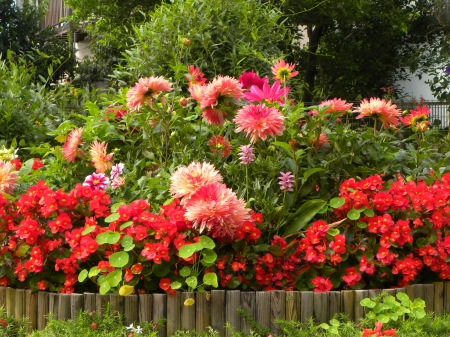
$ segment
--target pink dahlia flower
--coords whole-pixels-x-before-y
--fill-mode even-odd
[[[182,198],[182,197],[189,198],[196,190],[202,186],[214,183],[218,183],[222,181],[222,177],[212,164],[206,163],[193,162],[187,166],[180,167],[172,174],[171,179],[170,191],[174,198]],[[182,202],[183,203],[187,202],[183,198]]]
[[[422,106],[416,106],[416,110],[410,110],[410,114],[409,114],[404,117],[399,117],[400,121],[406,126],[410,127],[414,130],[425,131],[428,127],[430,123],[428,120],[428,117],[430,113],[430,111],[426,105]]]
[[[18,175],[18,171],[15,170],[15,165],[9,162],[6,162],[2,160],[0,160],[0,192],[5,192],[3,193],[11,194],[16,186],[17,186],[17,182],[20,178]]]
[[[249,73],[244,70],[242,74],[238,79],[238,80],[241,84],[243,89],[247,89],[248,90],[253,86],[255,86],[261,89],[262,89],[263,85],[269,81],[268,77],[260,78],[252,69]]]
[[[247,105],[240,109],[233,121],[239,126],[234,132],[246,131],[247,136],[251,135],[251,142],[256,143],[259,138],[266,141],[267,136],[281,135],[285,129],[285,127],[283,123],[285,118],[277,108],[269,107],[263,104],[258,105]]]
[[[236,194],[224,184],[216,183],[201,186],[190,198],[185,205],[186,210],[185,215],[186,219],[194,223],[193,227],[198,228],[201,233],[206,227],[213,237],[224,238],[233,238],[237,229],[241,226],[243,222],[250,219],[249,211],[245,206],[245,200],[237,198]]]
[[[328,138],[326,134],[323,131],[319,136],[318,138],[314,137],[310,140],[310,143],[316,150],[320,148],[329,146],[330,143]]]
[[[92,188],[90,189],[97,190],[106,190],[109,184],[109,178],[104,175],[106,174],[100,173],[93,173],[85,178],[85,180],[83,184],[83,186],[88,186]]]
[[[332,98],[334,99],[322,101],[319,105],[319,107],[328,107],[328,108],[325,113],[342,113],[341,115],[348,111],[352,107],[353,103],[346,103],[346,100],[339,99],[337,98]]]
[[[246,101],[253,102],[258,102],[265,101],[269,103],[275,102],[284,103],[281,99],[282,96],[286,96],[290,89],[291,88],[287,87],[280,89],[280,81],[275,81],[271,87],[266,81],[263,85],[262,88],[260,88],[254,85],[250,88],[250,92],[245,92],[244,95]]]
[[[134,87],[133,87],[126,93],[127,99],[127,103],[130,110],[137,110],[142,107],[145,103],[150,104],[153,96],[155,96],[161,92],[166,91],[172,91],[171,83],[165,79],[161,76],[158,77],[152,76],[147,78],[140,78]]]
[[[63,156],[70,164],[70,162],[74,162],[77,156],[78,148],[79,145],[82,144],[81,141],[83,130],[83,128],[79,128],[71,131],[68,135],[62,151],[63,152]]]
[[[188,81],[189,88],[190,87],[197,84],[203,85],[207,80],[207,79],[203,77],[205,73],[201,73],[199,68],[195,68],[195,66],[194,65],[190,65],[189,67],[188,65],[188,73],[190,73],[186,75],[186,78]]]
[[[390,99],[387,103],[385,99],[375,98],[370,98],[370,102],[366,99],[362,100],[359,108],[354,109],[354,112],[359,112],[360,114],[355,118],[360,119],[364,117],[371,117],[382,122],[384,127],[392,125],[399,125],[399,119],[398,119],[401,115],[400,109],[397,109],[395,104],[392,104]]]

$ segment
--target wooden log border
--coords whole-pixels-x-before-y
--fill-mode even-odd
[[[123,314],[125,324],[141,324],[151,321],[156,322],[160,319],[166,319],[165,323],[159,330],[159,337],[172,336],[177,329],[194,329],[204,331],[210,326],[219,332],[220,336],[226,337],[230,334],[224,325],[229,324],[233,329],[249,331],[250,326],[237,312],[238,308],[244,309],[257,323],[271,329],[272,333],[280,332],[275,319],[305,321],[312,318],[319,323],[328,322],[336,313],[345,313],[350,319],[357,320],[365,315],[365,309],[358,303],[364,298],[372,298],[384,291],[391,296],[404,291],[411,299],[422,298],[426,304],[426,311],[439,315],[450,311],[450,282],[436,282],[432,284],[418,284],[396,289],[376,290],[355,290],[333,291],[324,293],[289,291],[254,292],[215,290],[204,293],[177,293],[175,297],[162,294],[131,295],[125,298],[114,294],[102,295],[90,293],[70,295],[0,287],[0,307],[4,307],[7,313],[17,320],[28,317],[30,330],[43,330],[47,321],[48,315],[61,319],[74,319],[82,309],[89,312],[96,311],[101,315],[108,302],[113,310],[117,310]],[[196,299],[193,306],[186,307],[182,304],[189,298]]]

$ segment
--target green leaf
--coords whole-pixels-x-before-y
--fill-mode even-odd
[[[91,278],[98,275],[100,272],[99,268],[96,266],[95,266],[91,268],[89,272],[88,276]]]
[[[173,282],[172,282],[170,286],[172,290],[173,289],[180,289],[182,285],[180,282],[176,281],[175,281]]]
[[[328,230],[327,233],[328,234],[332,236],[335,236],[339,234],[340,232],[339,230],[335,228],[332,228]]]
[[[131,236],[127,235],[126,235],[121,239],[121,243],[122,247],[126,248],[133,245],[134,247],[133,242],[133,238]]]
[[[97,243],[101,245],[106,243],[110,244],[114,244],[118,242],[120,238],[120,234],[115,232],[109,232],[106,232],[98,234],[96,238]]]
[[[213,250],[209,249],[206,249],[202,251],[203,259],[206,263],[213,263],[215,262],[217,258],[217,254]]]
[[[28,175],[31,171],[34,161],[34,159],[30,159],[23,163],[23,164],[19,171],[19,175]]]
[[[210,285],[216,288],[218,287],[218,283],[217,276],[215,273],[209,273],[204,275],[203,280],[204,284],[209,285]]]
[[[186,283],[190,288],[194,289],[196,288],[198,283],[197,278],[198,277],[191,276],[186,279]]]
[[[133,223],[133,221],[128,221],[122,224],[121,225],[119,228],[122,230],[132,225]]]
[[[360,305],[366,307],[370,308],[374,308],[376,306],[376,302],[373,301],[369,298],[364,298],[364,299],[360,301]]]
[[[191,272],[191,268],[187,267],[189,266],[185,266],[179,271],[179,275],[183,277],[185,277],[189,276]]]
[[[202,235],[200,238],[200,246],[201,244],[202,248],[211,249],[215,248],[216,245],[215,245],[214,241],[210,238],[206,236]]]
[[[79,273],[78,278],[78,282],[82,282],[86,279],[88,275],[88,271],[85,269],[84,269]]]
[[[408,306],[409,306],[411,302],[407,294],[405,293],[400,292],[396,294],[396,298],[401,301],[403,305]]]
[[[287,144],[289,143],[277,141],[273,141],[272,143],[271,141],[271,145],[275,145],[280,147],[287,151],[290,156],[292,157],[293,155],[293,151],[291,145]]]
[[[100,294],[105,294],[109,291],[111,287],[109,283],[110,282],[103,282],[101,285],[99,290]]]
[[[112,214],[105,218],[104,221],[108,223],[114,222],[115,221],[119,219],[120,217],[121,216],[117,213],[112,213]]]
[[[304,203],[294,214],[294,215],[288,218],[292,220],[287,220],[287,224],[284,230],[284,236],[294,233],[300,230],[305,227],[322,208],[326,204],[325,200],[317,199],[315,200],[310,200]]]
[[[127,252],[123,251],[118,251],[120,252],[113,253],[109,258],[110,265],[113,267],[119,268],[123,268],[129,261],[129,256]]]
[[[347,217],[351,220],[358,220],[360,217],[360,212],[359,212],[356,210],[353,209],[351,210],[347,213]]]
[[[107,282],[104,283],[110,283],[108,284],[112,287],[116,287],[122,280],[122,270],[117,269],[108,274],[106,277]]]
[[[90,233],[96,229],[96,226],[90,226],[86,228],[82,233],[82,235],[86,235]]]
[[[317,172],[323,171],[325,169],[321,168],[314,168],[307,170],[304,174],[302,180],[302,185],[306,182],[311,175]]]
[[[155,275],[159,277],[163,277],[167,275],[170,271],[170,267],[168,264],[162,263],[160,264],[154,264],[152,267],[152,271]]]
[[[197,246],[194,244],[189,244],[181,247],[179,251],[179,255],[180,257],[185,259],[191,257],[197,250]]]
[[[357,227],[361,228],[363,229],[367,227],[367,224],[364,222],[357,222]]]
[[[338,197],[330,200],[329,205],[333,208],[338,208],[345,204],[345,200],[347,199]]]
[[[366,209],[365,208],[364,213],[367,217],[373,217],[374,215],[374,213],[373,209]]]

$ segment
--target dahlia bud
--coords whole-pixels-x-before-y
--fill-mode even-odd
[[[185,97],[181,97],[183,98],[180,98],[179,102],[180,106],[181,106],[185,107],[188,103],[188,99]]]
[[[189,46],[191,42],[190,40],[186,38],[182,38],[181,41],[184,45]]]

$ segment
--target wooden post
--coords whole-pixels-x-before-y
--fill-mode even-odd
[[[0,287],[0,306],[4,307],[5,309],[6,307],[6,289],[8,288],[4,287]]]
[[[313,293],[314,311],[314,317],[318,323],[324,323],[329,321],[329,309],[328,304],[329,300],[328,297],[328,293],[322,292],[316,292],[318,293]]]
[[[254,319],[256,318],[256,296],[255,292],[246,291],[242,291],[244,292],[241,292],[241,308],[244,310]],[[250,325],[248,321],[243,318],[245,317],[241,317],[241,329],[247,334],[251,333],[250,332]]]
[[[6,289],[6,312],[8,316],[14,316],[15,314],[15,289],[8,287]]]
[[[38,309],[37,304],[37,293],[36,293],[31,290],[26,290],[25,299],[26,306],[25,313],[25,314],[28,319],[28,331],[30,334],[33,330],[37,329],[37,313]]]
[[[425,301],[426,307],[426,311],[430,313],[433,312],[434,312],[434,290],[435,292],[434,285],[432,284],[424,284],[422,288],[422,296],[421,298]]]
[[[122,314],[122,316],[125,312],[125,301],[124,297],[118,294],[110,294],[110,310],[112,311],[116,311]]]
[[[84,295],[82,294],[72,294],[71,296],[70,311],[70,315],[73,320],[77,318],[81,310],[82,311],[84,307]]]
[[[151,322],[153,318],[152,313],[153,306],[152,295],[150,294],[139,294],[139,322],[143,323],[146,322]]]
[[[282,332],[280,327],[274,323],[276,319],[285,320],[286,310],[286,295],[285,291],[276,290],[270,292],[271,297],[270,301],[271,313],[271,323],[270,330],[278,334]]]
[[[91,313],[96,311],[96,294],[94,293],[84,293],[84,311],[88,312],[86,313]]]
[[[95,310],[99,316],[99,317],[103,317],[106,310],[107,306],[110,301],[110,294],[96,294],[95,299]]]
[[[313,318],[314,314],[314,293],[311,291],[302,291],[304,292],[300,292],[301,304],[301,315],[300,319],[301,323],[305,323],[311,318]]]
[[[196,328],[197,332],[202,332],[206,331],[206,328],[211,325],[211,292],[196,292],[195,296],[196,304]]]
[[[345,290],[341,292],[341,300],[342,312],[348,316],[349,320],[355,320],[355,308],[354,304],[355,300],[355,295],[354,291],[350,290]]]
[[[383,292],[385,292],[388,296],[392,296],[395,297],[396,293],[395,289],[384,289]]]
[[[166,294],[153,294],[153,321],[154,323],[158,323],[160,319],[168,318],[167,317],[167,304],[166,300],[167,296]],[[160,337],[166,337],[166,327],[165,323],[164,325],[158,328],[159,336]]]
[[[409,286],[405,286],[405,291],[404,291],[408,296],[411,301],[413,301],[415,297],[414,290],[412,285],[407,285]]]
[[[240,291],[236,290],[230,290],[226,291],[226,295],[225,322],[229,324],[231,328],[235,331],[241,331],[241,318],[237,311],[240,306],[241,301],[240,298]],[[226,336],[231,337],[231,334],[229,330],[226,330]]]
[[[58,293],[50,293],[49,296],[49,314],[51,314],[54,320],[55,319],[59,319],[58,314],[59,295]]]
[[[180,329],[180,317],[181,297],[181,293],[177,291],[174,296],[167,296],[167,335],[172,337],[176,331]]]
[[[442,282],[435,282],[434,285],[434,311],[436,315],[442,315],[444,311],[444,283]]]
[[[341,313],[341,292],[339,291],[330,291],[328,300],[329,300],[328,305],[329,303],[329,314],[328,318],[329,320],[333,318],[335,314]]]
[[[444,285],[444,311],[449,312],[450,312],[450,282],[445,282]]]
[[[355,290],[355,322],[357,322],[362,318],[364,317],[365,313],[365,309],[364,307],[360,305],[360,301],[363,299],[368,297],[368,290]]]
[[[219,332],[219,336],[225,336],[225,296],[226,290],[211,290],[211,327],[215,330]]]
[[[62,320],[66,320],[71,319],[71,294],[58,294],[58,319]]]
[[[384,291],[385,290],[377,289],[369,289],[368,292],[368,296],[371,300],[372,299],[381,295]]]
[[[134,294],[130,295],[129,295],[124,298],[124,313],[125,323],[127,326],[138,321],[138,296]]]
[[[45,327],[48,321],[47,316],[49,312],[49,294],[50,293],[41,291],[42,292],[38,292],[37,297],[37,308],[38,306],[37,315],[37,326],[38,330],[43,330]]]
[[[186,330],[194,330],[196,326],[196,304],[194,301],[194,305],[189,306],[185,306],[184,303],[186,300],[190,298],[195,300],[195,293],[193,292],[183,292],[181,295],[181,326],[180,324],[181,329]]]
[[[16,289],[15,292],[14,313],[15,320],[19,322],[26,316],[25,313],[26,304],[25,301],[25,290],[21,289]]]
[[[287,291],[286,294],[286,312],[285,316],[287,321],[300,321],[300,314],[301,310],[300,305],[301,304],[300,299],[300,293],[297,291]]]
[[[267,328],[270,328],[271,319],[270,304],[271,306],[270,300],[271,300],[269,291],[268,292],[259,291],[255,293],[256,309],[255,316],[256,314],[256,322],[260,325]]]

